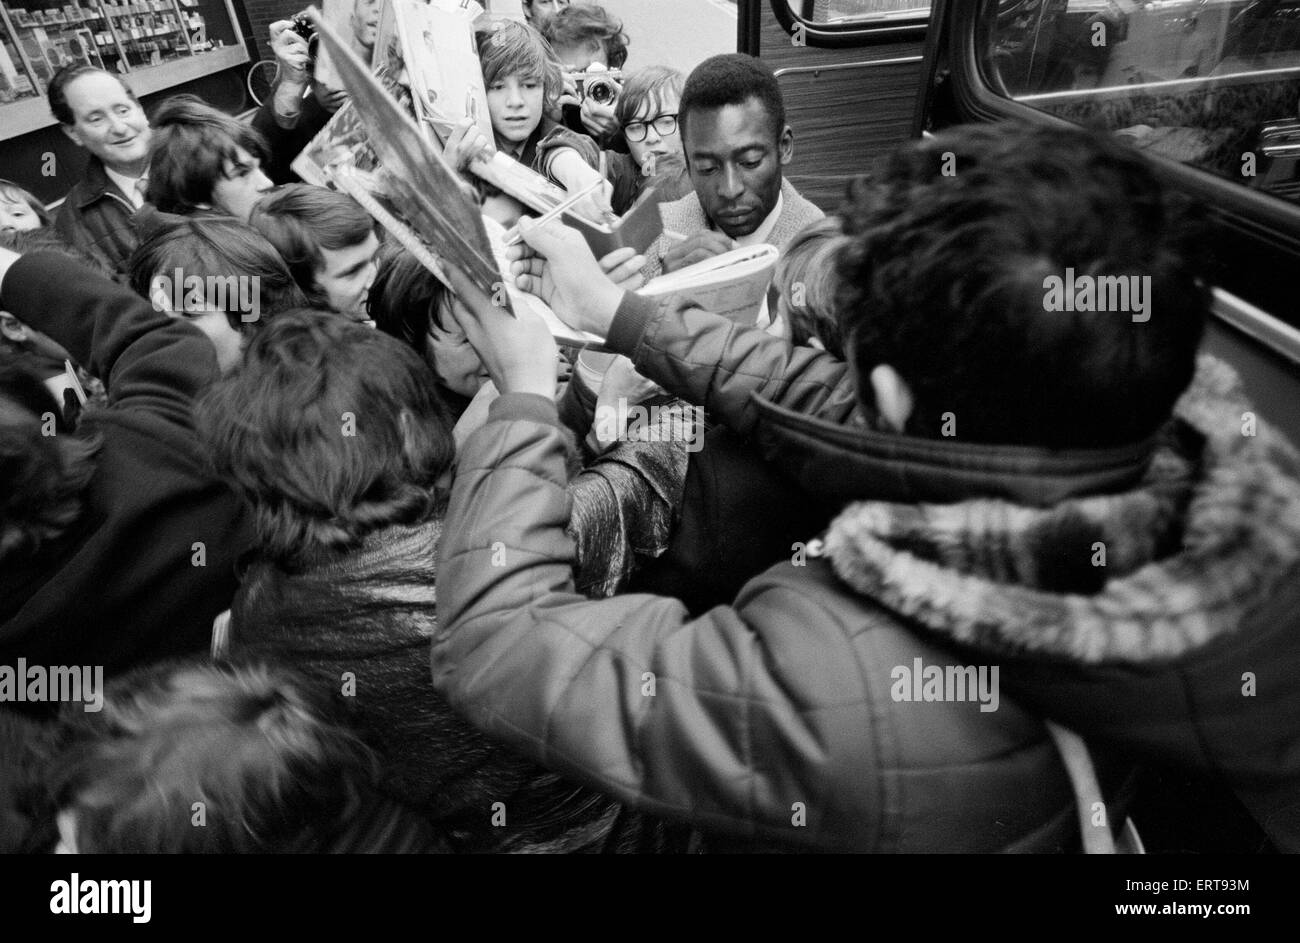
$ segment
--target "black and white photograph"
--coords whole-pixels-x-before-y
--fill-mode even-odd
[[[887,913],[918,879],[951,889],[954,914],[996,906],[1106,927],[1201,920],[1230,935],[1269,911],[1277,856],[1300,851],[1300,3],[1283,0],[200,0],[183,3],[192,40],[158,34],[146,45],[57,24],[9,56],[39,94],[0,105],[0,853],[26,856],[16,912],[191,929],[202,922],[194,885],[219,900],[245,875],[261,901],[362,888],[390,918],[421,902],[375,874],[419,879],[408,855],[625,855],[658,869],[663,856],[712,856],[770,878],[794,854],[833,860],[844,854],[905,855],[868,879]],[[88,9],[14,0],[12,22],[77,23]],[[344,870],[355,854],[400,856],[368,875]],[[694,859],[655,877],[703,888]],[[288,870],[231,855],[311,855]]]

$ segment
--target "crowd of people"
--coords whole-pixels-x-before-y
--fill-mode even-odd
[[[1176,202],[1140,153],[1101,133],[1013,125],[955,126],[902,146],[864,173],[829,217],[784,176],[798,140],[771,69],[745,54],[716,55],[685,75],[660,65],[624,72],[630,37],[598,4],[532,1],[527,22],[483,20],[476,32],[493,138],[467,118],[447,138],[444,156],[491,217],[519,226],[507,276],[573,327],[605,338],[601,353],[565,347],[527,310],[512,317],[454,265],[437,276],[345,193],[299,181],[289,165],[348,96],[313,79],[310,42],[286,20],[270,26],[281,78],[250,124],[182,94],[146,113],[121,77],[83,65],[65,67],[49,85],[50,110],[89,161],[54,216],[22,187],[0,180],[0,846],[32,852],[357,852],[1074,851],[1115,836],[1142,801],[1147,766],[1193,776],[1241,816],[1262,847],[1300,851],[1300,457],[1251,407],[1228,366],[1198,352],[1211,296],[1199,273],[1194,212]],[[500,151],[571,191],[592,188],[592,212],[622,214],[653,188],[665,228],[651,247],[596,257],[576,229],[538,222],[469,171],[476,159]],[[679,296],[638,294],[648,279],[760,243],[780,251],[768,303],[743,325]],[[1149,280],[1149,317],[1048,308],[1043,279],[1066,271]],[[59,704],[46,680],[75,665],[102,671],[103,690]],[[356,50],[372,52],[382,3],[358,0],[351,23]],[[609,405],[666,420],[608,429]],[[612,75],[616,100],[584,98],[581,82]]]

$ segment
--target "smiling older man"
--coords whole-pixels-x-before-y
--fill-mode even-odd
[[[113,269],[120,272],[139,241],[130,218],[144,202],[143,179],[148,164],[151,133],[149,122],[133,92],[119,78],[101,69],[75,64],[59,71],[50,83],[48,94],[51,111],[68,137],[91,154],[82,178],[68,193],[56,219],[56,228],[64,240],[104,260]]]

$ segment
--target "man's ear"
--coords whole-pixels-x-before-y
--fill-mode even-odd
[[[792,127],[786,124],[778,141],[778,147],[779,159],[782,166],[786,165],[792,160],[794,151],[794,133]]]
[[[85,147],[84,143],[79,133],[73,125],[64,124],[60,123],[60,127],[64,134],[79,147]]]
[[[893,367],[885,364],[874,367],[869,377],[877,410],[883,421],[896,432],[903,433],[913,410],[914,404],[912,393],[907,383]]]

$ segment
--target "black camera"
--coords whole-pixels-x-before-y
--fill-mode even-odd
[[[304,14],[297,14],[291,18],[291,25],[290,30],[305,39],[310,44],[316,35],[316,29]]]
[[[307,41],[308,49],[309,67],[314,70],[314,66],[316,61],[319,42],[316,29],[304,14],[297,14],[291,18],[291,25],[289,29]]]

